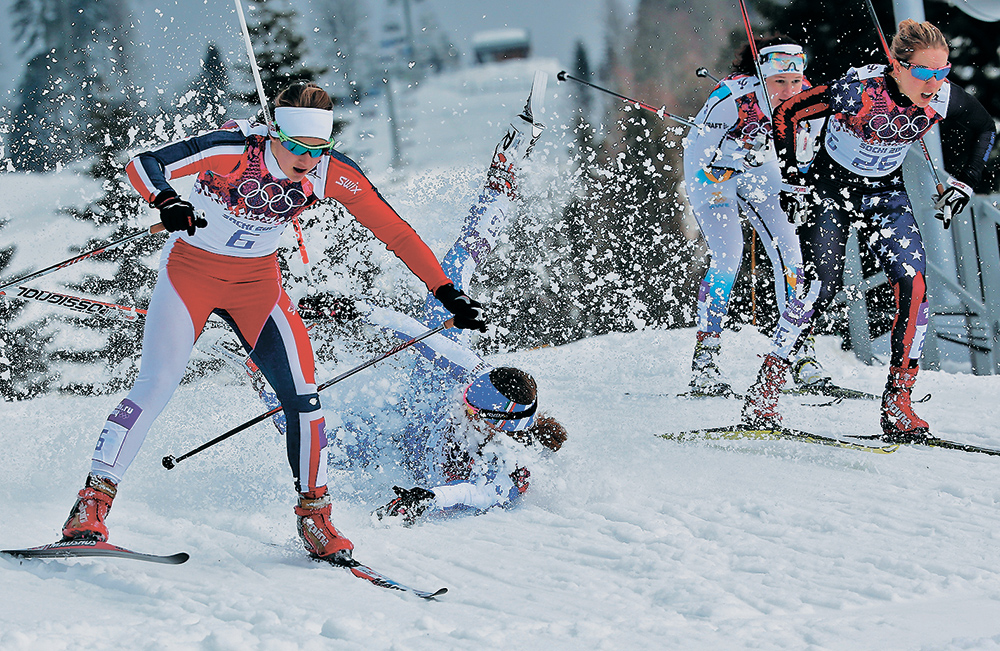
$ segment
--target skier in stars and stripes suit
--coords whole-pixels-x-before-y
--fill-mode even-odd
[[[853,68],[832,83],[814,87],[781,104],[775,111],[774,134],[784,182],[781,199],[786,213],[798,223],[804,266],[797,297],[789,301],[780,319],[771,351],[765,358],[757,378],[746,394],[742,420],[750,427],[779,427],[778,397],[792,356],[801,343],[812,319],[826,310],[842,286],[846,244],[851,225],[859,229],[859,236],[880,263],[893,287],[897,310],[892,326],[889,376],[881,405],[882,438],[899,443],[928,436],[929,424],[914,413],[910,399],[928,319],[923,242],[903,182],[901,167],[906,151],[934,125],[945,119],[960,126],[958,137],[945,145],[956,149],[958,163],[936,203],[937,217],[947,223],[966,206],[981,176],[995,138],[994,121],[978,101],[946,79],[950,69],[949,48],[940,30],[930,23],[903,20],[891,42],[891,65],[869,65]],[[799,121],[828,116],[818,155],[806,175],[795,165],[794,134]]]

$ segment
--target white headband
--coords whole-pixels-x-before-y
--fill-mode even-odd
[[[328,141],[331,136],[333,124],[333,112],[325,109],[298,107],[287,107],[283,106],[275,108],[275,124],[286,135],[292,137],[313,137]]]
[[[779,44],[762,48],[759,53],[761,72],[765,78],[779,74],[790,73],[802,74],[806,66],[806,59],[802,46],[791,44]]]

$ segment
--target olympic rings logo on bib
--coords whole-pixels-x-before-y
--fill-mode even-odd
[[[770,133],[770,122],[763,123],[761,122],[755,121],[753,122],[747,122],[741,130],[741,135],[748,138],[753,138],[762,133]]]
[[[248,210],[256,214],[283,215],[292,210],[305,206],[308,202],[308,196],[297,188],[285,188],[277,183],[273,182],[262,184],[259,179],[251,178],[245,180],[237,186],[237,193],[244,199],[244,203]]]
[[[925,130],[930,126],[930,119],[925,115],[918,115],[911,118],[903,113],[890,119],[888,115],[880,114],[872,117],[868,123],[868,127],[882,140],[891,140],[914,141]]]

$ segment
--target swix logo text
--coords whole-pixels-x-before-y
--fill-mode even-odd
[[[359,183],[348,178],[343,176],[341,176],[338,181],[338,185],[340,185],[355,194],[361,191],[361,187]]]

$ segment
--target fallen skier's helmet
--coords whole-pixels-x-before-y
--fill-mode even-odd
[[[464,393],[464,401],[473,413],[496,428],[505,431],[520,431],[529,427],[534,423],[537,404],[537,388],[534,379],[527,373],[518,369],[509,367],[499,367],[482,374],[469,384]]]

